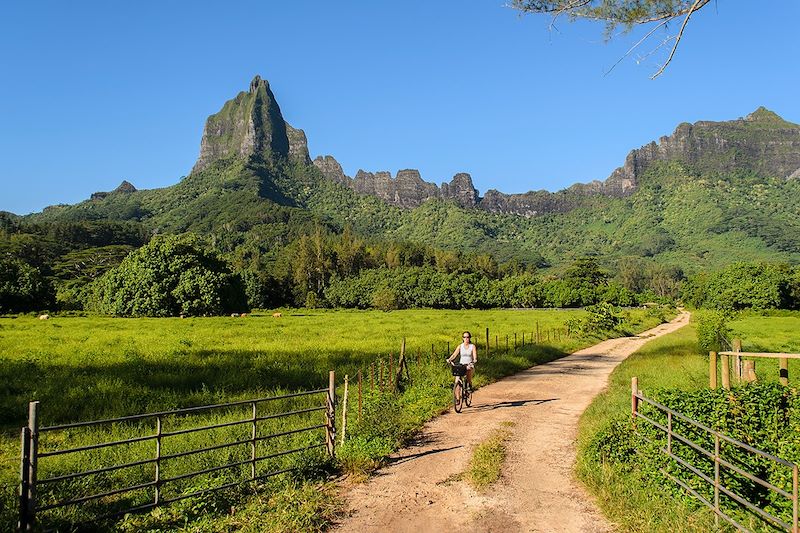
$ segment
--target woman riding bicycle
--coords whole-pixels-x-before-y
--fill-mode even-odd
[[[451,356],[447,360],[451,365],[457,357],[460,357],[459,363],[467,366],[466,380],[469,386],[470,390],[472,390],[472,380],[474,373],[474,368],[477,361],[477,349],[475,345],[471,343],[471,335],[469,331],[465,331],[462,336],[463,342],[457,346]]]

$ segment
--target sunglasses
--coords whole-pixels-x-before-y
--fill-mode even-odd
[[[467,339],[465,338],[469,338],[471,337],[467,335],[462,337],[464,338]]]

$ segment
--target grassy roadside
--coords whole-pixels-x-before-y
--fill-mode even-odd
[[[655,339],[621,363],[611,374],[607,390],[596,398],[582,416],[579,422],[578,455],[576,470],[578,476],[594,496],[603,513],[623,531],[637,532],[670,531],[674,533],[686,533],[712,530],[714,526],[713,514],[704,510],[696,510],[683,502],[661,497],[663,492],[651,479],[635,471],[625,471],[612,463],[605,463],[595,452],[596,447],[595,436],[609,425],[626,420],[630,412],[630,382],[632,376],[638,376],[641,390],[664,387],[697,390],[707,385],[707,360],[697,354],[695,327],[691,324],[674,333]]]
[[[499,429],[495,430],[490,437],[479,444],[473,452],[469,467],[464,476],[474,488],[480,491],[485,489],[500,479],[507,454],[506,443],[511,434],[510,429],[515,424],[512,422],[504,422]]]
[[[652,479],[635,468],[624,468],[614,461],[610,461],[599,451],[605,444],[598,441],[614,434],[610,427],[627,424],[630,411],[630,381],[632,376],[638,377],[640,389],[647,393],[656,389],[676,389],[688,392],[704,390],[708,387],[708,357],[698,354],[696,328],[693,317],[692,323],[678,331],[652,341],[620,364],[610,376],[608,389],[596,398],[582,416],[579,425],[577,474],[597,500],[604,514],[624,532],[669,531],[678,533],[714,530],[713,514],[704,508],[698,508],[688,495],[685,499],[672,497]],[[734,336],[742,338],[745,350],[800,352],[800,340],[796,333],[800,325],[800,313],[778,313],[782,316],[741,315],[730,323]],[[758,362],[759,381],[777,382],[777,364]],[[790,384],[797,382],[799,367],[790,365]],[[620,442],[618,448],[625,448],[625,443]]]

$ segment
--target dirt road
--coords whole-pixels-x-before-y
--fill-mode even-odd
[[[578,419],[594,397],[605,388],[608,376],[616,365],[652,338],[674,331],[687,323],[689,316],[686,312],[668,324],[663,324],[638,336],[608,340],[553,362],[538,366],[482,388],[474,394],[473,408],[465,408],[462,414],[450,412],[425,425],[418,442],[392,456],[388,465],[367,483],[348,487],[347,494],[351,515],[338,526],[339,531],[370,532],[411,532],[416,533],[446,531],[518,532],[608,532],[614,529],[600,514],[573,474]],[[488,436],[505,421],[514,422],[503,478],[484,494],[477,493],[464,482],[451,480],[466,469],[474,447]]]

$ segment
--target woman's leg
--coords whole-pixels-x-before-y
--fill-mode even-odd
[[[474,372],[474,368],[468,368],[466,378],[467,378],[467,382],[469,385],[472,390],[472,380]]]

